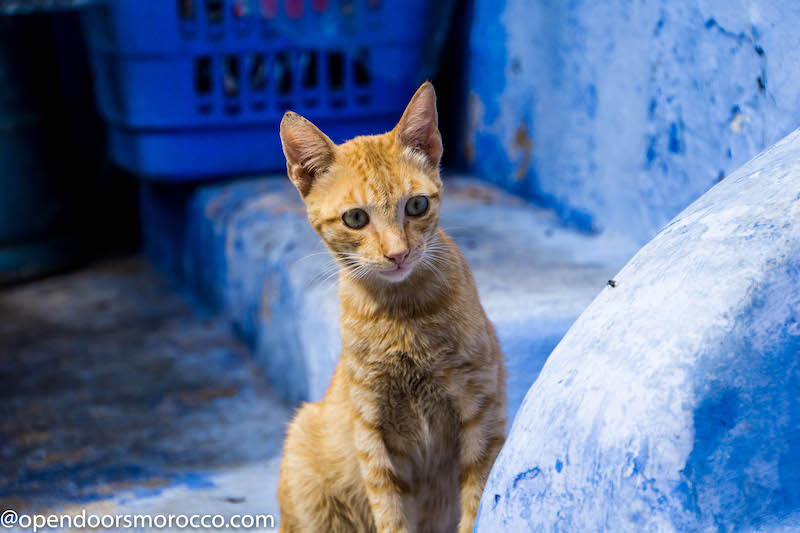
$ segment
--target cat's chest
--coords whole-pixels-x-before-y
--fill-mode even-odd
[[[458,444],[459,417],[452,400],[448,395],[441,376],[435,372],[422,367],[407,356],[399,355],[400,360],[395,362],[382,376],[383,380],[378,399],[386,439],[400,446],[421,452],[425,455],[441,453],[453,454]]]

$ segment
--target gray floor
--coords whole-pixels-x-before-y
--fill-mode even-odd
[[[290,411],[278,401],[246,348],[233,337],[222,319],[199,315],[141,260],[135,258],[106,263],[76,272],[0,291],[0,508],[26,512],[93,510],[100,512],[261,514],[278,513],[274,495],[281,442]]]

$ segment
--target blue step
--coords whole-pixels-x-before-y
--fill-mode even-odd
[[[183,225],[167,232],[168,222],[156,215],[160,207],[156,203],[145,209],[145,234],[151,234],[151,257],[164,268],[180,274],[185,285],[215,308],[223,309],[243,338],[253,347],[268,376],[286,399],[293,402],[322,398],[340,353],[335,276],[326,279],[321,275],[330,260],[310,226],[297,191],[284,176],[203,187],[189,197]],[[507,358],[509,413],[512,417],[548,356],[577,317],[637,248],[623,237],[589,235],[565,229],[552,212],[534,206],[491,185],[466,177],[447,178],[441,223],[461,247],[474,272],[484,306],[497,331]]]

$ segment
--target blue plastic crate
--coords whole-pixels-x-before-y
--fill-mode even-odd
[[[107,0],[86,11],[83,18],[95,73],[95,87],[100,112],[109,125],[111,158],[125,168],[144,177],[175,180],[283,169],[284,165],[277,128],[284,111],[290,109],[309,117],[338,142],[359,134],[382,132],[392,128],[417,85],[429,75],[435,49],[434,36],[443,32],[447,9],[426,0],[135,0]]]

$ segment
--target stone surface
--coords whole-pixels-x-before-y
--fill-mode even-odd
[[[607,287],[579,318],[550,357],[524,401],[505,446],[494,467],[483,496],[476,531],[796,531],[800,526],[800,129],[739,169],[681,213],[632,259],[616,277],[616,288]]]
[[[564,220],[580,228],[621,232],[644,244],[667,222],[726,175],[797,127],[800,114],[800,64],[795,57],[800,44],[800,4],[792,0],[659,0],[632,3],[626,0],[556,2],[541,0],[476,0],[471,32],[469,126],[465,151],[475,173],[555,209]]]
[[[20,513],[79,512],[81,508],[103,513],[226,514],[277,514],[276,487],[281,444],[289,412],[273,392],[250,353],[217,316],[197,314],[141,259],[125,259],[103,264],[78,272],[0,291],[0,510],[13,509]]]
[[[317,400],[323,396],[340,353],[335,271],[331,260],[308,223],[299,196],[285,176],[205,188],[194,195],[189,205],[184,260],[189,284],[215,305],[225,309],[245,339],[254,347],[274,384],[290,401]],[[461,246],[475,275],[484,307],[496,326],[509,370],[509,414],[513,415],[547,357],[575,319],[603,287],[608,279],[636,250],[632,242],[605,236],[591,236],[565,229],[551,211],[540,209],[485,183],[462,177],[447,179],[442,214],[442,225]]]

